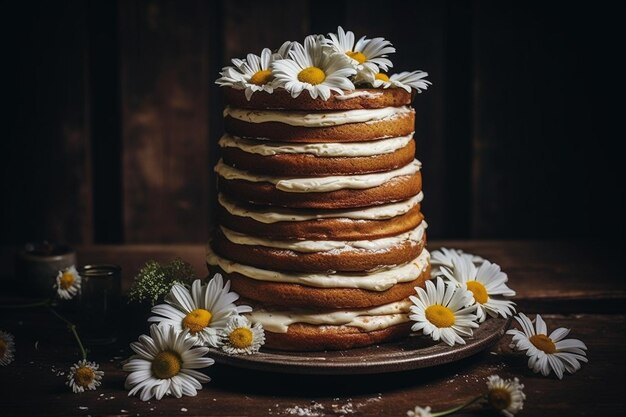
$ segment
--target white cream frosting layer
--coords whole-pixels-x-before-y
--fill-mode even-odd
[[[400,282],[409,282],[415,280],[428,266],[430,258],[429,253],[425,248],[418,257],[412,261],[404,264],[360,275],[331,273],[327,274],[307,273],[287,273],[262,269],[234,262],[223,258],[214,253],[209,244],[207,252],[207,264],[214,266],[218,266],[227,273],[237,273],[254,280],[284,283],[291,283],[320,288],[354,288],[375,291],[383,291]]]
[[[422,192],[408,200],[395,203],[360,209],[316,211],[308,210],[297,211],[289,210],[250,210],[238,206],[222,194],[218,194],[218,202],[223,207],[232,215],[240,217],[250,218],[261,223],[270,224],[283,221],[292,222],[334,218],[344,218],[354,220],[382,220],[404,215],[423,200],[423,194]]]
[[[379,186],[399,176],[412,175],[418,172],[421,168],[421,162],[415,159],[412,162],[398,169],[381,173],[358,175],[296,178],[289,178],[259,175],[240,170],[227,165],[221,160],[217,164],[214,169],[217,174],[228,180],[243,180],[253,182],[268,182],[274,184],[276,188],[282,191],[298,193],[315,192],[329,192],[344,189],[365,189]]]
[[[247,153],[265,156],[272,156],[282,154],[310,154],[319,157],[357,157],[372,156],[391,153],[403,148],[411,141],[413,134],[406,136],[366,142],[342,143],[321,143],[293,144],[287,143],[258,141],[246,139],[226,134],[219,139],[219,146],[223,148],[236,148]]]
[[[427,224],[424,220],[417,227],[410,231],[396,236],[371,240],[343,241],[317,240],[273,240],[260,237],[252,236],[233,231],[222,226],[221,229],[225,237],[231,242],[239,245],[256,246],[261,246],[276,249],[283,249],[306,253],[336,251],[362,250],[375,251],[381,251],[409,242],[415,245],[422,241]]]
[[[293,126],[312,127],[318,127],[333,126],[351,123],[373,122],[385,119],[390,119],[414,112],[409,106],[393,107],[388,107],[377,109],[362,109],[339,111],[319,112],[309,113],[301,111],[291,111],[255,110],[236,108],[228,106],[223,111],[224,117],[228,116],[249,123],[277,122]]]
[[[340,101],[344,101],[360,97],[371,99],[377,98],[383,95],[383,93],[381,92],[359,91],[354,91],[354,92],[347,94],[341,95],[337,95],[336,94],[335,99]]]
[[[408,299],[367,309],[351,310],[343,310],[320,313],[309,313],[302,311],[279,311],[256,309],[247,315],[253,323],[261,323],[266,331],[278,333],[286,333],[290,325],[296,323],[303,323],[315,325],[344,326],[357,327],[367,332],[378,330],[409,321],[409,310],[412,303]]]

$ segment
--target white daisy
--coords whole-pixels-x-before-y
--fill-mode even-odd
[[[435,342],[440,339],[452,347],[455,343],[466,344],[460,336],[473,336],[472,328],[477,328],[475,311],[477,307],[473,305],[468,306],[471,302],[471,293],[450,283],[446,283],[440,278],[436,278],[436,287],[431,280],[426,282],[426,290],[416,286],[417,296],[409,296],[414,305],[409,308],[412,314],[408,317],[416,322],[412,327],[413,331],[421,330],[426,335],[430,335]]]
[[[299,96],[302,91],[307,90],[313,99],[320,97],[324,100],[329,99],[331,90],[343,95],[343,90],[354,90],[354,85],[348,78],[356,73],[349,58],[344,54],[335,53],[323,44],[324,36],[309,35],[305,38],[304,46],[297,42],[293,42],[288,53],[290,59],[280,59],[273,62],[272,67],[276,81],[276,85],[285,88],[294,98]]]
[[[427,407],[423,408],[418,406],[415,406],[414,410],[411,410],[407,411],[407,416],[410,417],[432,417],[433,415],[431,412],[431,407]]]
[[[253,327],[249,319],[243,316],[234,316],[230,318],[222,336],[223,340],[222,349],[229,354],[252,354],[258,352],[260,348],[265,342],[265,334],[261,323],[255,323]]]
[[[224,67],[220,73],[221,77],[216,80],[216,84],[223,86],[228,86],[237,89],[245,89],[246,100],[250,100],[253,94],[258,91],[265,91],[271,94],[274,89],[274,79],[271,68],[271,64],[277,59],[284,58],[279,54],[273,54],[270,49],[266,48],[262,50],[260,56],[253,54],[248,54],[245,60],[237,59],[232,60],[234,67]],[[285,50],[290,46],[283,44],[280,49]]]
[[[482,264],[485,260],[485,259],[477,255],[467,253],[459,249],[450,249],[443,247],[439,249],[431,252],[431,266],[445,266],[449,268],[453,267],[452,259],[459,256],[468,258],[475,264]]]
[[[447,279],[456,285],[471,292],[473,297],[470,303],[477,305],[477,316],[479,322],[483,322],[488,314],[493,317],[500,315],[504,317],[509,317],[515,312],[514,303],[501,297],[514,297],[516,293],[506,285],[508,278],[506,274],[502,272],[499,266],[488,261],[484,261],[479,268],[476,268],[472,258],[469,256],[456,255],[452,254],[450,258],[452,262],[452,268],[445,266],[440,269],[440,273]]]
[[[193,348],[193,340],[187,337],[188,331],[178,332],[173,326],[152,324],[150,328],[151,337],[146,335],[139,336],[139,341],[130,344],[131,349],[136,353],[123,367],[124,371],[130,372],[125,382],[125,388],[129,390],[129,396],[139,393],[140,399],[145,402],[155,396],[158,401],[165,395],[172,395],[179,398],[183,395],[190,396],[195,396],[202,387],[201,383],[211,381],[208,376],[195,370],[209,366],[214,364],[214,359],[203,357],[210,349],[203,347]]]
[[[68,300],[73,298],[80,291],[82,279],[75,267],[73,265],[63,270],[59,271],[56,278],[56,282],[54,286],[57,290],[57,293],[60,298]]]
[[[72,366],[67,376],[66,384],[72,389],[75,394],[89,390],[96,390],[101,384],[101,382],[104,372],[99,370],[99,365],[94,362],[88,362],[87,360],[83,359]]]
[[[526,397],[523,391],[524,385],[519,383],[518,378],[504,380],[500,377],[496,375],[492,375],[488,377],[487,386],[488,387],[487,400],[488,404],[495,409],[501,412],[508,417],[512,417],[523,408],[523,404]]]
[[[388,75],[380,72],[376,73],[365,74],[364,81],[376,88],[402,88],[410,93],[413,88],[419,93],[428,88],[432,83],[424,78],[428,76],[428,72],[419,71],[405,72],[397,74]]]
[[[11,334],[0,330],[0,365],[5,366],[13,362],[14,358],[15,349],[14,336]]]
[[[215,274],[208,284],[202,285],[200,280],[195,280],[191,287],[191,292],[181,284],[174,284],[165,299],[167,304],[160,304],[153,307],[151,312],[158,315],[148,318],[149,322],[165,323],[172,326],[179,332],[189,329],[189,337],[198,345],[217,347],[220,339],[220,331],[224,329],[230,317],[242,313],[252,311],[251,307],[243,305],[237,306],[233,303],[240,297],[234,292],[230,292],[230,281],[224,282],[221,274]]]
[[[380,69],[386,71],[393,66],[392,62],[387,58],[387,54],[392,53],[396,51],[390,42],[381,37],[371,39],[367,39],[363,36],[355,43],[355,38],[354,33],[350,31],[344,32],[343,28],[339,26],[336,34],[329,33],[330,39],[325,39],[324,43],[332,47],[334,51],[348,56],[352,61],[353,66],[357,69],[357,79],[365,78],[366,73],[378,73]]]
[[[507,334],[513,335],[513,342],[512,347],[520,351],[526,351],[526,355],[529,356],[528,366],[536,373],[541,372],[543,376],[548,376],[552,370],[561,380],[565,371],[572,374],[581,368],[580,362],[587,362],[586,353],[587,347],[583,342],[577,339],[564,339],[569,333],[571,329],[557,328],[548,336],[546,323],[538,313],[536,316],[534,328],[531,320],[524,313],[520,313],[515,318],[521,327],[522,331],[515,329],[508,330]]]

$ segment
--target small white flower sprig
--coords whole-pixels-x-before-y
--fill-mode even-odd
[[[230,355],[257,353],[265,341],[264,331],[260,323],[253,324],[242,314],[252,311],[250,306],[234,304],[240,297],[234,292],[230,291],[230,281],[225,282],[221,274],[215,274],[205,285],[198,278],[189,285],[178,282],[171,281],[171,286],[164,299],[165,303],[155,305],[152,309],[153,316],[149,317],[148,322],[156,323],[150,326],[150,335],[141,335],[138,341],[131,344],[131,348],[135,353],[124,366],[124,370],[130,373],[126,380],[125,386],[129,391],[129,396],[138,394],[141,400],[147,401],[154,397],[158,400],[169,394],[179,398],[184,395],[193,397],[210,378],[197,370],[212,365],[215,360],[204,356],[210,352],[210,348],[218,348]]]
[[[412,410],[407,411],[407,417],[438,417],[450,415],[460,411],[475,403],[480,403],[488,409],[499,412],[508,417],[512,417],[522,409],[526,396],[523,391],[524,385],[519,382],[518,378],[508,379],[504,379],[497,375],[492,375],[488,377],[486,382],[487,390],[463,404],[449,409],[433,413],[431,407],[425,407],[417,406]]]
[[[420,70],[389,75],[386,73],[393,65],[387,54],[395,53],[395,49],[389,41],[381,37],[369,39],[364,36],[355,42],[355,34],[338,26],[337,33],[329,33],[327,38],[323,35],[308,35],[302,43],[286,41],[276,52],[264,47],[260,55],[249,54],[243,59],[236,58],[231,60],[233,66],[224,66],[215,84],[243,91],[248,101],[256,91],[264,91],[270,94],[277,89],[283,89],[289,92],[292,97],[296,98],[305,90],[314,98],[329,99],[332,91],[340,95],[354,90],[358,87],[381,88],[401,88],[409,92],[415,90],[418,94],[427,89],[431,82],[425,79],[429,74]]]

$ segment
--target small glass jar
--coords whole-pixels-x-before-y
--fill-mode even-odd
[[[80,315],[78,320],[80,333],[87,344],[108,344],[116,341],[121,297],[121,269],[118,265],[106,264],[98,265],[85,265],[80,270],[82,281],[79,303],[79,309]]]

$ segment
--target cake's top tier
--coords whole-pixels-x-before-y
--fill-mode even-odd
[[[285,89],[277,89],[271,94],[264,91],[255,93],[248,101],[243,90],[232,88],[224,88],[225,103],[233,107],[248,109],[266,109],[297,110],[301,111],[310,110],[346,110],[369,109],[379,109],[387,107],[398,107],[410,105],[414,93],[399,88],[389,89],[361,88],[341,94],[333,91],[327,101],[320,98],[313,99],[309,94],[301,94],[294,98]]]
[[[227,88],[226,98],[229,104],[237,107],[263,109],[330,110],[361,109],[408,105],[414,94],[426,89],[431,83],[424,78],[429,74],[422,71],[416,71],[387,74],[393,64],[387,55],[396,51],[390,42],[381,37],[368,39],[364,36],[355,42],[354,34],[339,27],[337,33],[329,33],[327,37],[320,35],[308,35],[303,43],[287,41],[275,51],[265,48],[259,56],[251,53],[243,59],[232,59],[232,65],[223,68],[216,83]]]

